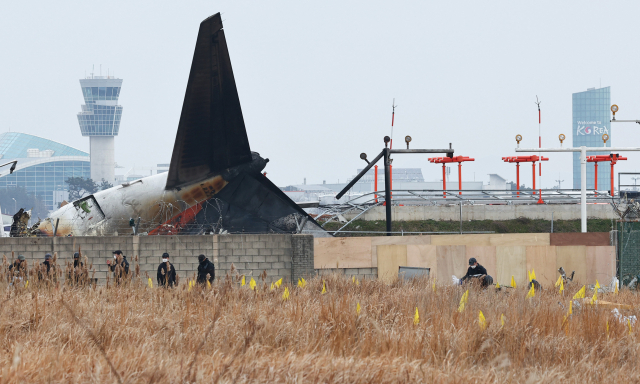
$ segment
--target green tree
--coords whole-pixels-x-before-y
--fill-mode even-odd
[[[67,185],[68,183],[69,199],[70,201],[74,201],[86,196],[90,195],[98,191],[105,190],[114,186],[103,178],[100,184],[95,183],[91,178],[75,177],[71,177],[66,180]]]
[[[98,186],[91,178],[75,177],[71,177],[66,180],[67,185],[68,183],[69,199],[70,201],[74,201],[79,199],[83,197],[94,193],[98,190]]]
[[[99,190],[105,190],[113,187],[113,184],[110,183],[104,179],[103,178],[99,186],[98,187]]]

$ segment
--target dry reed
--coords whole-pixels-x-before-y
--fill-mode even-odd
[[[9,286],[5,280],[0,287],[0,335],[3,341],[0,350],[0,383],[35,382],[116,382],[120,378],[124,383],[249,382],[546,382],[559,380],[584,383],[639,379],[640,322],[629,331],[628,323],[618,321],[608,308],[587,305],[573,306],[573,314],[565,320],[569,299],[549,288],[527,301],[525,289],[496,291],[471,288],[465,311],[457,312],[463,288],[439,285],[434,293],[430,281],[418,280],[387,285],[377,280],[363,280],[357,285],[344,275],[325,275],[327,294],[322,294],[323,279],[309,279],[305,289],[286,284],[272,291],[264,283],[252,290],[228,276],[217,281],[210,290],[203,286],[190,289],[185,283],[174,289],[151,288],[140,278],[125,285],[92,286],[73,284],[59,276],[56,283]],[[638,306],[640,297],[625,289],[618,295],[600,293],[600,299]],[[488,321],[483,331],[477,319],[480,309]],[[640,315],[638,309],[620,311],[625,315]],[[286,285],[291,293],[288,301],[281,298]],[[413,322],[416,306],[419,312],[419,325]],[[580,286],[569,286],[567,292],[573,294]],[[359,315],[355,314],[358,302],[362,308]]]

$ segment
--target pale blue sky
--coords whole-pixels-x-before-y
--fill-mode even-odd
[[[413,137],[412,147],[444,147],[451,141],[458,154],[477,158],[475,163],[463,165],[463,178],[488,181],[487,173],[497,173],[513,181],[516,167],[502,163],[501,156],[514,155],[516,133],[524,135],[523,145],[536,146],[538,129],[535,96],[541,97],[543,113],[543,145],[556,145],[559,132],[571,137],[571,94],[592,87],[611,86],[612,101],[620,106],[619,118],[640,119],[639,27],[640,2],[551,1],[431,2],[330,1],[314,2],[271,1],[112,1],[107,2],[63,1],[1,2],[0,7],[0,75],[0,131],[12,130],[44,136],[88,151],[89,139],[81,137],[76,116],[83,101],[78,80],[95,65],[124,79],[120,102],[124,106],[123,121],[116,142],[116,161],[127,166],[169,162],[199,23],[210,15],[221,11],[252,150],[271,160],[265,171],[278,186],[303,182],[314,183],[344,181],[365,164],[358,157],[360,151],[375,155],[383,146],[382,137],[390,131],[391,100],[395,97],[398,104],[394,137],[399,143],[407,133]],[[552,154],[550,164],[543,168],[543,187],[552,187],[559,174],[569,187],[571,178],[571,154]],[[613,125],[612,145],[640,146],[639,125]],[[438,179],[441,169],[423,157],[396,157],[395,167],[422,167],[426,180]],[[640,154],[629,154],[630,159],[615,170],[636,171]],[[530,168],[524,168],[522,179],[530,185]]]

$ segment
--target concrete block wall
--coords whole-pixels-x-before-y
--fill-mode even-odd
[[[99,283],[105,283],[108,272],[106,261],[113,259],[112,251],[119,249],[126,255],[132,270],[135,264],[134,257],[138,256],[141,275],[148,274],[156,284],[156,270],[161,261],[161,254],[167,251],[182,283],[196,274],[198,265],[198,255],[203,254],[216,265],[216,278],[224,278],[233,263],[238,273],[254,278],[259,282],[259,276],[263,271],[267,272],[267,283],[283,278],[288,281],[295,276],[308,276],[310,270],[313,274],[313,239],[311,235],[266,234],[262,235],[171,236],[124,236],[90,237],[26,238],[0,238],[0,250],[10,262],[20,254],[24,255],[30,266],[35,262],[43,262],[45,253],[58,253],[58,265],[64,268],[67,261],[72,261],[73,253],[80,249],[83,255],[94,268]]]
[[[277,280],[282,277],[285,281],[291,279],[292,273],[292,235],[270,234],[266,235],[258,234],[250,235],[217,235],[217,263],[216,268],[221,272],[220,276],[228,272],[232,263],[239,274],[254,278],[260,284],[259,276],[263,271],[267,272],[266,282],[269,283]],[[311,235],[302,235],[312,238]]]
[[[312,236],[302,235],[292,235],[292,253],[296,256],[292,258],[292,281],[295,282],[300,278],[309,278],[315,276],[314,263],[314,240]]]

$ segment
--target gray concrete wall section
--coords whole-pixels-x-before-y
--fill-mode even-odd
[[[112,259],[114,250],[122,250],[133,268],[135,263],[133,258],[138,255],[141,274],[147,273],[156,284],[156,272],[163,252],[169,252],[171,260],[182,282],[196,275],[198,264],[197,255],[204,254],[216,265],[216,278],[224,278],[233,263],[239,274],[254,278],[260,284],[259,275],[266,270],[268,284],[282,277],[287,280],[301,276],[313,275],[313,237],[309,235],[271,235],[227,235],[205,236],[138,236],[82,237],[32,238],[0,238],[0,250],[10,262],[13,254],[14,259],[20,254],[24,255],[31,266],[34,261],[42,262],[46,252],[58,252],[58,263],[62,268],[67,261],[72,261],[72,254],[80,249],[94,267],[96,277],[100,283],[104,283],[108,272],[106,261]]]
[[[552,204],[554,205],[462,205],[462,219],[466,221],[473,220],[512,220],[523,217],[533,219],[551,220],[553,214],[553,220],[580,220],[580,205]],[[454,204],[447,206],[393,206],[392,219],[399,221],[418,221],[425,220],[448,221],[460,221],[460,206]],[[616,219],[617,216],[609,204],[588,204],[587,209],[588,218],[601,219]],[[380,206],[371,209],[358,218],[369,221],[385,220],[385,207]],[[348,220],[352,219],[358,212],[342,215]]]
[[[314,245],[313,236],[305,235],[292,235],[292,267],[291,274],[292,282],[297,282],[299,278],[309,278],[315,276],[314,263]]]

